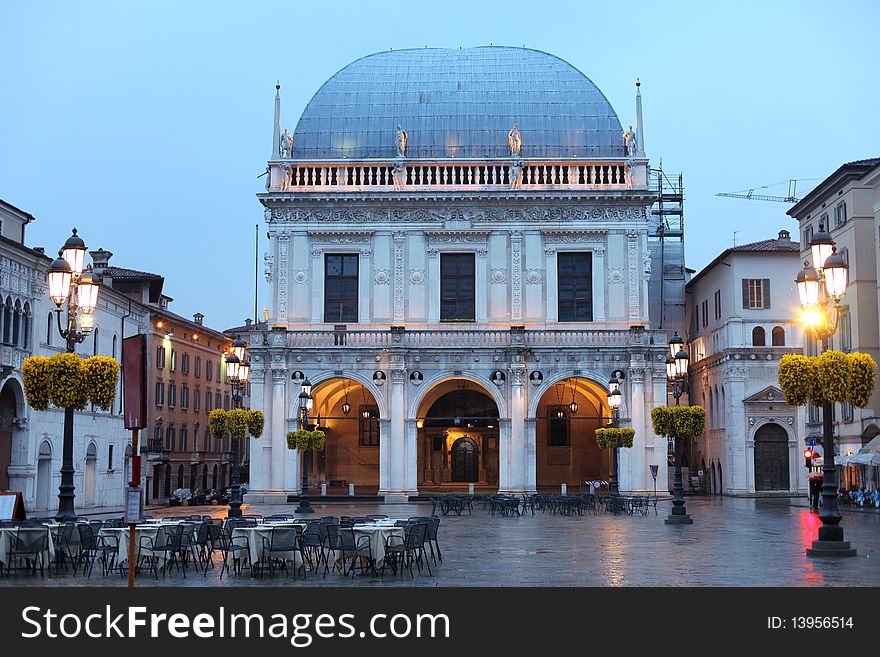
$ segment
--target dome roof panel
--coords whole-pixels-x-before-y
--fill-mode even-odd
[[[407,159],[455,157],[494,158],[508,156],[507,134],[516,122],[523,139],[522,156],[526,158],[556,157],[587,158],[624,156],[621,122],[608,101],[594,83],[568,63],[552,55],[536,50],[492,46],[466,49],[419,49],[381,52],[356,60],[331,77],[311,99],[294,130],[293,157],[298,159],[373,158],[392,158],[396,156],[395,129],[399,123],[408,134]]]

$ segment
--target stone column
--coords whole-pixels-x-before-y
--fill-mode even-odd
[[[368,246],[361,249],[359,256],[358,287],[359,298],[358,307],[359,323],[369,323],[371,320],[371,314],[370,301],[373,297],[372,292],[373,275],[372,258],[372,249]],[[316,285],[317,281],[312,284]]]
[[[522,251],[523,235],[521,230],[512,230],[510,233],[510,279],[511,283],[510,292],[511,296],[510,301],[510,317],[512,321],[518,321],[523,319],[523,312],[522,275]]]
[[[403,484],[404,493],[409,496],[414,496],[418,495],[417,479],[418,463],[418,431],[416,418],[406,418],[405,422],[406,424],[404,448],[404,452],[405,474]]]
[[[488,315],[489,292],[488,273],[488,246],[478,246],[476,250],[475,269],[476,296],[475,303],[475,318],[476,322],[486,322]]]
[[[668,439],[664,436],[654,434],[649,410],[655,407],[667,405],[667,395],[668,385],[665,366],[661,368],[652,369],[653,399],[646,410],[647,414],[647,429],[654,449],[646,451],[646,460],[647,476],[650,477],[650,470],[649,466],[653,464],[658,466],[657,481],[657,488],[658,494],[666,494],[669,488],[667,459],[668,447]],[[652,491],[654,486],[653,478],[645,479]]]
[[[537,449],[536,426],[536,418],[525,418],[526,468],[526,493],[537,493],[536,482]]]
[[[499,456],[502,466],[506,463],[506,467],[501,467],[499,474],[499,492],[510,494],[525,492],[528,488],[527,473],[527,449],[525,431],[525,420],[527,413],[526,369],[524,364],[517,364],[509,369],[510,375],[509,402],[509,422],[508,439],[499,444]]]
[[[270,440],[271,448],[270,461],[271,465],[270,486],[273,491],[280,492],[285,491],[287,477],[285,471],[285,466],[288,452],[286,438],[287,429],[286,422],[286,391],[287,369],[277,363],[273,363],[272,372],[271,432]]]
[[[323,311],[324,273],[324,250],[320,247],[314,247],[311,251],[312,258],[311,277],[311,324],[323,324]],[[366,278],[361,275],[361,279]]]
[[[380,436],[379,449],[379,486],[378,495],[385,495],[390,488],[390,464],[392,452],[391,439],[391,422],[390,418],[380,418],[379,423]]]
[[[388,466],[388,485],[384,493],[386,502],[407,502],[407,496],[405,492],[406,465],[405,442],[406,421],[405,392],[406,370],[402,368],[395,368],[390,370],[390,427],[389,452],[386,458]]]
[[[739,410],[730,414],[730,426],[725,427],[727,444],[723,468],[723,484],[729,494],[742,494],[748,492],[746,438],[750,431],[746,419],[745,409],[742,401],[745,397],[746,368],[742,364],[729,363],[725,363],[723,376],[726,383],[727,397],[730,404]]]
[[[267,395],[265,389],[266,371],[261,365],[260,369],[253,368],[250,374],[251,380],[251,408],[264,409],[264,436],[258,439],[251,439],[250,446],[250,490],[263,492],[269,490],[271,486],[271,477],[269,467],[271,460],[271,439],[272,433],[271,392]],[[254,364],[262,360],[263,356],[253,356]]]
[[[276,235],[278,247],[277,290],[277,309],[276,322],[285,324],[288,320],[288,306],[289,284],[290,265],[289,261],[290,239],[290,231],[279,231]]]
[[[440,314],[440,261],[439,250],[435,247],[429,246],[427,250],[428,260],[428,273],[426,281],[426,285],[428,285],[428,323],[435,324],[439,322]]]
[[[630,419],[630,425],[635,431],[633,448],[619,450],[620,490],[630,492],[651,490],[653,485],[647,486],[645,480],[646,474],[650,478],[645,461],[645,453],[649,438],[653,433],[646,424],[645,363],[641,354],[633,354],[627,379],[629,379],[629,398],[626,402],[628,407]]]
[[[394,254],[393,267],[393,318],[395,322],[404,322],[406,318],[405,311],[405,263],[407,234],[403,231],[395,231],[393,234]]]

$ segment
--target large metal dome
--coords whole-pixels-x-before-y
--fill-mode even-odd
[[[522,137],[522,158],[585,158],[624,157],[621,123],[607,99],[591,80],[564,60],[544,52],[522,48],[488,46],[464,49],[417,49],[381,52],[364,57],[341,69],[322,86],[307,105],[294,132],[293,157],[298,159],[395,158],[395,128],[399,123],[408,134],[406,158],[508,158],[508,131],[517,123]]]

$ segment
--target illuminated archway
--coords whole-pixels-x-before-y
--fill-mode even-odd
[[[377,492],[379,487],[380,455],[380,422],[385,401],[372,393],[372,385],[346,376],[321,380],[313,386],[312,393],[314,400],[310,421],[325,432],[325,448],[317,453],[316,466],[312,470],[313,484],[327,483],[331,493],[347,492],[348,485],[352,484],[366,492]]]
[[[608,425],[611,415],[607,402],[607,390],[592,380],[578,376],[569,376],[552,380],[538,399],[535,409],[536,441],[536,487],[558,490],[562,482],[576,489],[582,481],[608,481],[611,461],[610,450],[599,449],[595,437],[595,429]]]
[[[494,391],[474,381],[471,377],[460,376],[436,381],[421,394],[417,415],[417,471],[416,482],[419,489],[449,487],[460,487],[469,483],[490,487],[497,487],[499,478],[499,435],[500,429],[499,410]]]

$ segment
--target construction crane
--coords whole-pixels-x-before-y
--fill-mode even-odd
[[[800,198],[796,196],[797,179],[789,179],[789,188],[787,197],[762,194],[755,194],[755,189],[766,189],[781,184],[767,185],[741,192],[721,193],[716,193],[716,196],[725,197],[737,198],[749,200],[756,200],[780,202],[790,203],[794,204],[799,202]]]

